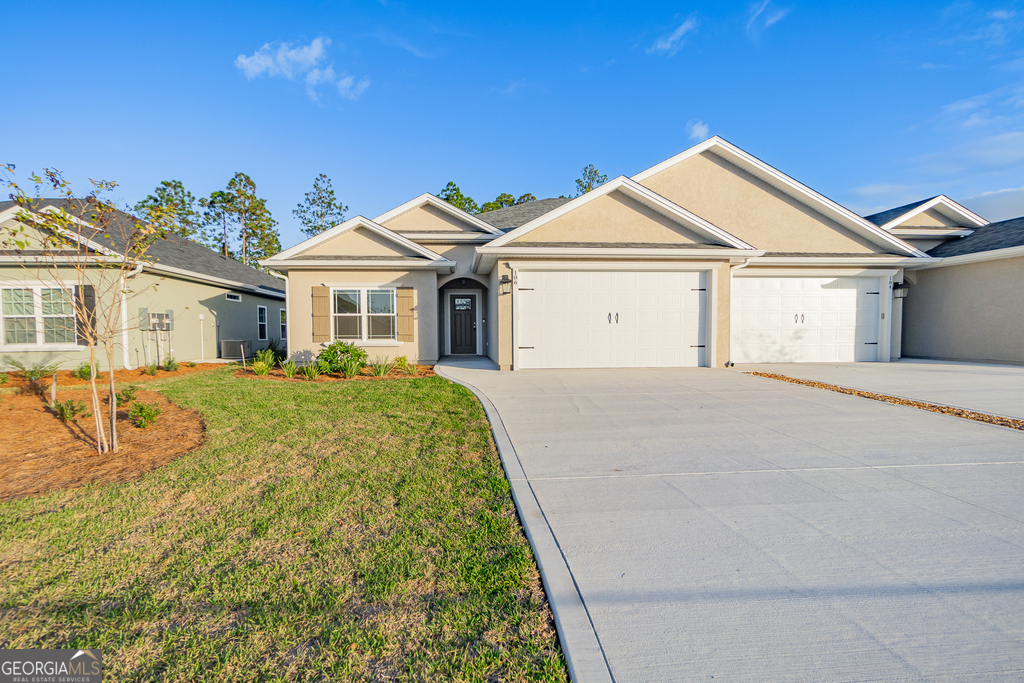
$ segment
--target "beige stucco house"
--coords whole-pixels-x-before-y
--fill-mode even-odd
[[[280,279],[223,256],[202,245],[171,233],[151,246],[147,260],[129,273],[124,296],[101,284],[105,281],[99,265],[106,255],[117,248],[116,240],[87,246],[91,255],[82,263],[95,263],[80,282],[75,270],[48,259],[36,261],[32,248],[0,247],[0,369],[11,369],[3,359],[11,358],[27,366],[56,363],[70,370],[89,359],[89,350],[69,298],[82,296],[96,311],[120,307],[120,331],[114,361],[118,369],[161,363],[168,355],[180,361],[200,361],[236,357],[242,341],[253,352],[274,343],[283,347],[286,316],[284,284]],[[40,237],[36,227],[19,222],[20,208],[10,201],[0,202],[0,228],[24,228],[27,241],[37,245]],[[36,211],[57,211],[67,207],[66,200],[44,199],[37,204]],[[100,364],[106,369],[105,357]]]

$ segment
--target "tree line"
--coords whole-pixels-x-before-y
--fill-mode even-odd
[[[538,200],[532,193],[526,193],[517,198],[509,193],[501,193],[494,200],[479,204],[471,197],[463,193],[457,184],[451,181],[436,195],[441,199],[473,215],[531,202]],[[607,182],[607,175],[601,174],[593,164],[589,164],[581,170],[581,177],[575,181],[577,190],[574,197],[580,196]]]

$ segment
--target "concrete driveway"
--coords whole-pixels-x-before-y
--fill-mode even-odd
[[[769,372],[905,398],[957,407],[1011,418],[1024,419],[1024,366],[903,359],[894,363],[784,364],[753,364],[737,365],[736,370]]]
[[[471,386],[484,396],[519,507],[537,554],[576,681],[793,680],[1020,680],[1024,675],[1024,432],[720,370],[709,369],[528,371],[500,373],[490,369],[441,365],[439,371]]]

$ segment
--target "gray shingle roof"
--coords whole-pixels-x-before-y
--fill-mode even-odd
[[[508,231],[519,227],[569,202],[571,198],[560,197],[558,198],[548,198],[478,214],[478,218],[504,231]]]
[[[282,281],[270,275],[245,265],[233,259],[227,258],[207,247],[172,233],[168,233],[166,237],[154,243],[147,253],[154,263],[180,269],[201,276],[208,276],[233,281],[241,284],[267,289],[279,294],[284,294]],[[123,242],[115,232],[110,235],[110,240],[99,240],[103,246],[120,252],[123,247]],[[36,204],[40,209],[46,206],[67,207],[69,200],[64,199],[42,199]],[[0,201],[0,211],[4,211],[16,204],[12,201]],[[129,226],[133,220],[127,213],[119,212],[121,220],[126,221]],[[79,215],[81,211],[74,211],[74,215]]]
[[[926,203],[936,197],[931,197],[902,206],[894,208],[864,217],[867,220],[879,227]]]
[[[1024,246],[1024,216],[999,222],[975,228],[973,234],[957,239],[950,240],[934,247],[927,253],[932,257],[948,257],[1019,246]]]

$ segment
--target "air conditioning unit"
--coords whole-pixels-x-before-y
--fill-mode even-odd
[[[251,340],[222,340],[221,345],[221,358],[226,359],[239,359],[252,357]]]
[[[173,331],[174,327],[173,316],[173,311],[169,310],[162,313],[151,312],[146,308],[139,308],[139,329],[143,331]]]

